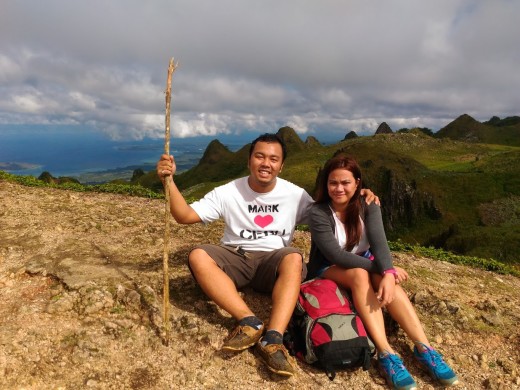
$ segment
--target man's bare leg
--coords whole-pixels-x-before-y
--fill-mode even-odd
[[[206,295],[220,307],[226,311],[238,321],[245,317],[254,315],[240,295],[234,283],[225,272],[224,273],[211,257],[203,249],[194,249],[189,256],[189,261],[190,267],[198,283]]]
[[[286,329],[294,310],[299,293],[299,288],[301,283],[302,261],[301,255],[297,253],[292,253],[285,256],[280,263],[278,270],[278,276],[273,289],[272,296],[272,310],[270,319],[268,329],[275,330],[282,334]]]
[[[296,362],[289,354],[283,344],[283,334],[291,318],[299,293],[299,288],[301,283],[302,261],[301,255],[297,253],[292,253],[285,256],[280,263],[277,271],[278,275],[272,293],[272,310],[270,319],[266,334],[257,345],[257,350],[269,370],[283,376],[290,376],[294,374],[296,370]]]

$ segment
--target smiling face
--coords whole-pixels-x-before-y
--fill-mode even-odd
[[[344,209],[355,193],[359,184],[359,179],[355,179],[355,178],[351,171],[344,168],[339,168],[331,171],[328,177],[327,186],[329,196],[333,207],[337,210]]]
[[[283,153],[282,146],[276,142],[264,142],[260,141],[255,144],[248,162],[248,166],[250,170],[250,175],[248,179],[249,185],[253,191],[263,193],[271,191],[274,187],[276,183],[276,178],[281,171],[283,166]]]

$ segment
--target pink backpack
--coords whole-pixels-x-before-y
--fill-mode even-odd
[[[337,286],[335,282],[327,279],[316,278],[301,284],[299,298],[288,331],[287,343],[291,352],[305,362],[318,366],[325,370],[329,379],[333,380],[337,369],[361,367],[365,370],[369,369],[371,358],[375,352],[375,346],[368,336],[363,324],[356,312],[347,293]]]

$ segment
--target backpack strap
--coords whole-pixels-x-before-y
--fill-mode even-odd
[[[371,364],[371,356],[370,349],[368,348],[366,348],[364,352],[363,362],[362,367],[364,371],[366,371],[370,368]]]
[[[329,366],[325,366],[324,369],[326,374],[330,381],[332,381],[334,380],[336,375],[336,371],[331,367]]]

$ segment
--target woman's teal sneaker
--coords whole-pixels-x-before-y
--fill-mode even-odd
[[[459,382],[457,376],[447,363],[443,360],[442,355],[430,347],[429,347],[422,343],[416,343],[414,350],[414,355],[423,368],[427,370],[432,378],[444,385],[449,386],[455,385]],[[422,352],[417,348],[417,344],[422,348]]]
[[[410,390],[417,389],[416,383],[404,366],[400,357],[396,354],[384,353],[379,355],[378,362],[379,360],[379,367],[387,382],[393,389],[400,390]]]

